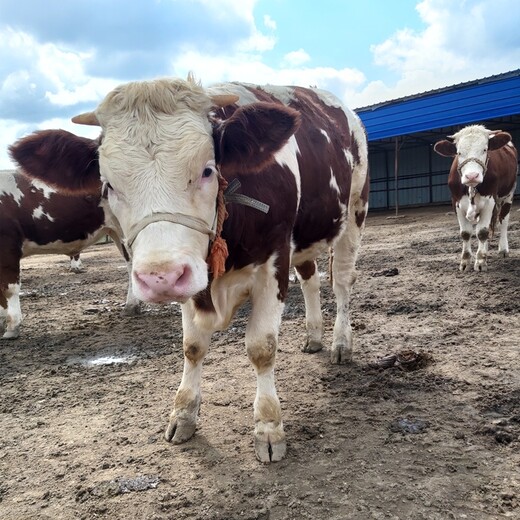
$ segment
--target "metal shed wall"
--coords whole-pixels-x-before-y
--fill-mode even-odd
[[[500,128],[511,133],[514,142],[520,149],[520,69],[508,73],[373,106],[356,110],[367,130],[369,143],[369,157],[371,182],[369,206],[373,209],[386,209],[396,207],[396,192],[398,207],[405,206],[449,203],[451,199],[446,180],[452,160],[442,157],[433,151],[433,145],[437,141],[467,125],[480,123],[494,129]],[[398,171],[397,192],[395,179],[396,151]],[[520,178],[516,193],[520,195]]]

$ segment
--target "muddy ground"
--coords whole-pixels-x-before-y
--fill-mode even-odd
[[[247,312],[242,309],[228,332],[217,334],[205,364],[201,415],[195,438],[181,446],[169,445],[162,437],[175,391],[180,381],[183,361],[180,312],[177,306],[146,307],[138,318],[121,317],[126,288],[126,270],[113,245],[97,245],[83,254],[85,273],[69,273],[67,257],[43,256],[24,259],[22,304],[25,318],[20,339],[0,343],[0,517],[4,520],[69,519],[218,520],[477,519],[520,518],[520,296],[520,212],[513,211],[510,229],[511,257],[499,260],[496,240],[492,241],[488,273],[458,272],[459,243],[456,219],[449,207],[402,212],[399,219],[376,213],[370,215],[358,264],[359,274],[351,307],[356,350],[352,365],[330,366],[328,349],[312,356],[299,352],[304,338],[304,307],[299,285],[292,283],[282,326],[277,364],[277,383],[288,441],[286,460],[266,466],[255,459],[252,433],[255,378],[243,345]],[[410,366],[396,362],[387,369],[376,366],[380,357],[413,349],[423,362]],[[322,293],[328,346],[331,340],[334,306],[325,275]]]

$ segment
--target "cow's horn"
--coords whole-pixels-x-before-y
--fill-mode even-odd
[[[71,121],[77,124],[80,124],[94,126],[100,126],[99,122],[94,112],[86,112],[73,117],[72,117]]]
[[[222,95],[214,95],[210,96],[212,101],[216,106],[223,107],[230,105],[238,101],[239,100],[239,96],[237,95],[229,94],[226,94]]]

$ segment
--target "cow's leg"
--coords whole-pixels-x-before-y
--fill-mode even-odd
[[[466,217],[466,210],[461,205],[457,205],[456,210],[462,242],[462,250],[459,267],[459,271],[465,271],[469,266],[472,254],[471,249],[471,239],[473,231],[473,225]]]
[[[174,405],[165,434],[166,440],[176,444],[183,443],[192,437],[195,431],[201,399],[200,386],[203,360],[208,350],[211,334],[194,325],[194,311],[193,302],[190,301],[182,305],[184,362],[183,376],[175,397]]]
[[[0,285],[0,334],[3,334],[5,328],[8,309],[7,308],[7,299],[4,288]]]
[[[112,239],[121,254],[125,260],[128,276],[128,281],[127,294],[124,311],[124,314],[128,316],[134,316],[140,314],[140,301],[135,297],[133,289],[132,266],[132,261],[127,249],[122,243],[117,233],[112,230],[108,230],[107,233]]]
[[[83,265],[80,257],[80,253],[75,255],[71,255],[70,258],[70,271],[71,271],[75,273],[80,273],[84,271]]]
[[[0,295],[0,307],[5,310],[1,313],[5,315],[5,330],[2,339],[15,339],[19,337],[20,331],[20,325],[22,320],[22,316],[19,297],[20,287],[20,283],[16,283],[12,284],[8,284],[4,290],[2,295]],[[6,304],[6,308],[5,308],[2,300],[5,300]]]
[[[493,198],[489,197],[482,197],[482,202],[480,212],[479,219],[476,225],[476,234],[478,241],[478,249],[476,255],[474,266],[475,271],[487,271],[488,242],[490,230],[490,225],[492,217],[494,205],[495,204]]]
[[[508,233],[508,226],[510,214],[512,196],[509,198],[501,205],[498,217],[499,221],[499,243],[498,248],[499,256],[504,257],[509,256]]]
[[[337,311],[333,334],[333,342],[331,352],[331,363],[338,364],[349,362],[352,358],[352,331],[350,321],[350,299],[351,291],[356,279],[355,265],[363,233],[368,205],[358,198],[351,206],[348,217],[347,228],[335,244],[332,265],[333,290],[336,298]]]
[[[276,391],[274,370],[276,353],[278,344],[278,335],[283,309],[283,302],[279,300],[280,288],[278,281],[274,275],[274,270],[269,263],[259,272],[251,292],[251,300],[252,308],[246,331],[246,348],[248,357],[254,367],[257,377],[257,391],[254,403],[255,439],[255,452],[258,459],[263,462],[273,462],[281,460],[286,454],[286,443],[282,420],[280,403]],[[287,272],[280,283],[287,287],[289,266]]]
[[[306,326],[307,336],[305,344],[302,348],[303,352],[312,353],[319,351],[323,348],[322,342],[323,326],[320,299],[320,280],[317,265],[315,261],[307,261],[300,265],[295,267],[296,273],[301,285],[305,303],[306,315]]]

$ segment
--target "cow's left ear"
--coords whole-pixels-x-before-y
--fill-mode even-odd
[[[512,140],[512,138],[510,134],[506,132],[497,132],[495,135],[491,134],[489,140],[488,150],[496,150],[504,146]]]
[[[215,131],[216,153],[216,159],[224,176],[228,173],[257,173],[274,160],[274,155],[298,129],[300,122],[300,113],[290,108],[279,104],[259,102],[238,108],[229,119],[225,120]]]
[[[73,194],[99,194],[101,185],[98,158],[98,141],[78,136],[63,130],[42,130],[26,136],[9,146],[9,153],[11,157],[21,168],[21,172],[31,178],[38,179],[56,188],[61,191]]]
[[[456,146],[453,142],[446,140],[442,140],[437,142],[434,146],[434,150],[440,155],[447,157],[453,157],[457,154]]]

